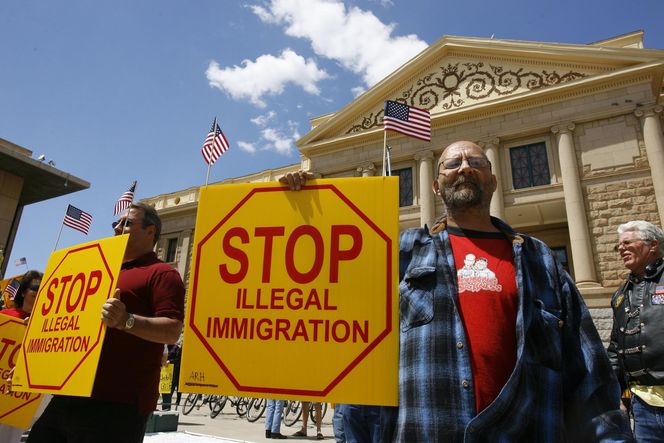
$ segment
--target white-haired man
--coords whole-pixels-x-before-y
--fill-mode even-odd
[[[642,220],[636,220],[618,226],[619,241],[616,247],[625,266],[630,272],[624,283],[615,293],[612,298],[614,321],[608,353],[615,372],[623,387],[631,390],[631,405],[634,418],[636,440],[640,442],[664,442],[664,260],[664,231],[653,224]]]

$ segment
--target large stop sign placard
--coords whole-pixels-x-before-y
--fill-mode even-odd
[[[397,301],[398,180],[396,176],[312,181],[297,193],[275,183],[209,186],[201,189],[191,270],[180,386],[184,392],[210,392],[283,398],[313,399],[347,403],[396,405],[398,352]]]
[[[127,242],[128,234],[100,240],[53,252],[49,259],[32,312],[21,351],[18,357],[13,383],[14,389],[18,391],[54,393],[65,395],[87,396],[91,394],[106,327],[101,320],[101,307],[114,293]]]

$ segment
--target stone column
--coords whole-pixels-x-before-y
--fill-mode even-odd
[[[659,115],[662,111],[662,106],[657,105],[635,110],[635,115],[641,119],[644,139],[648,161],[651,171],[652,182],[660,220],[660,226],[664,221],[664,139]]]
[[[492,216],[505,220],[503,191],[502,182],[502,175],[498,150],[499,142],[499,138],[494,138],[478,142],[479,146],[483,149],[492,166],[492,172],[496,178],[497,184],[496,190],[492,197],[490,208],[490,212]]]
[[[368,162],[357,167],[357,173],[363,177],[367,177],[374,176],[376,167],[375,167],[374,163]]]
[[[432,151],[422,151],[417,153],[414,157],[418,164],[419,185],[420,227],[426,224],[430,227],[435,219],[435,203],[434,194],[432,189],[433,177],[433,160],[434,156]]]
[[[577,286],[598,286],[596,276],[583,195],[578,169],[573,137],[574,124],[570,123],[553,127],[552,131],[556,136],[562,174],[563,189],[573,261],[575,278]]]
[[[177,268],[184,281],[185,277],[185,273],[188,265],[190,243],[193,241],[191,229],[185,229],[180,234],[180,239],[183,239],[180,243],[180,252],[179,259],[177,264]]]

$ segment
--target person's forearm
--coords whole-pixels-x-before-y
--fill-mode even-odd
[[[178,320],[165,317],[146,317],[138,315],[134,315],[135,322],[132,328],[124,331],[131,334],[148,341],[165,344],[173,344],[178,341],[182,328],[182,322]]]

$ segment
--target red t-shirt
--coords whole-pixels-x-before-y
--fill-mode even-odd
[[[141,339],[127,332],[110,327],[106,332],[91,398],[122,403],[135,404],[141,414],[147,414],[154,410],[158,397],[158,389],[161,362],[164,345]],[[148,317],[166,317],[180,320],[184,319],[184,287],[179,274],[173,267],[160,261],[152,251],[146,255],[122,265],[117,286],[121,290],[120,298],[127,308],[127,312]]]
[[[14,307],[15,308],[11,308],[5,309],[0,311],[0,314],[4,314],[10,316],[22,319],[24,319],[30,316],[30,313],[27,312],[20,308]]]
[[[515,272],[511,244],[502,233],[471,231],[448,227],[457,273],[459,309],[469,343],[477,413],[486,408],[497,396],[507,381],[514,368],[516,360],[516,318],[518,303]]]

